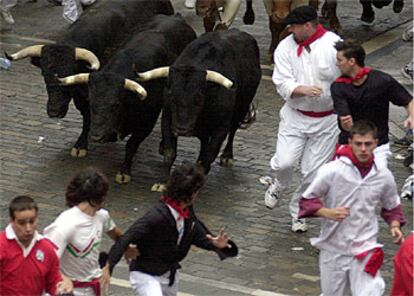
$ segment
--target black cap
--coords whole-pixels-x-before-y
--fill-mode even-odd
[[[286,18],[284,22],[286,25],[297,24],[303,24],[310,21],[314,20],[318,17],[316,9],[310,6],[300,6],[291,11],[287,17]]]

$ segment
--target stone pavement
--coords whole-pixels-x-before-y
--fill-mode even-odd
[[[309,238],[318,234],[319,224],[318,220],[311,221],[308,234],[294,234],[290,232],[290,219],[288,213],[288,198],[283,199],[280,207],[274,210],[267,210],[263,203],[264,188],[258,181],[259,177],[269,173],[268,162],[274,151],[278,119],[278,112],[283,102],[275,93],[273,84],[268,79],[271,74],[270,60],[266,53],[269,42],[267,21],[261,1],[254,1],[257,22],[253,27],[241,25],[241,11],[234,25],[251,33],[257,38],[262,53],[263,79],[255,99],[258,104],[257,122],[247,130],[241,130],[237,133],[234,144],[236,162],[232,168],[222,168],[216,162],[212,167],[207,183],[195,207],[201,219],[216,232],[222,224],[240,247],[240,256],[220,263],[216,255],[194,248],[182,263],[181,295],[216,295],[221,296],[244,295],[276,295],[280,293],[291,295],[319,295],[319,274],[317,253],[308,243]],[[36,198],[41,207],[41,227],[49,224],[64,208],[64,191],[66,183],[73,172],[90,165],[98,167],[113,180],[123,159],[125,142],[106,144],[91,144],[88,156],[83,159],[74,159],[68,154],[80,131],[81,117],[72,104],[67,116],[59,121],[48,118],[45,111],[47,95],[40,71],[26,60],[14,62],[10,71],[0,71],[0,155],[1,163],[0,214],[1,228],[5,228],[8,218],[7,205],[11,198],[19,194],[29,194]],[[130,184],[121,186],[112,181],[107,206],[118,225],[125,229],[159,198],[159,194],[149,190],[160,173],[162,158],[156,153],[160,137],[160,128],[158,124],[151,135],[143,142],[136,156]],[[12,11],[17,23],[11,27],[1,22],[0,49],[12,52],[25,46],[54,41],[67,26],[61,16],[61,7],[54,7],[44,0],[33,3],[22,2]],[[342,17],[345,37],[352,36],[364,41],[375,40],[381,43],[384,32],[394,28],[400,34],[399,24],[405,24],[412,19],[412,3],[407,3],[403,13],[399,15],[392,14],[391,6],[377,11],[377,21],[374,27],[361,27],[358,22],[361,9],[357,2],[341,1],[339,13]],[[411,89],[398,70],[412,57],[412,44],[403,42],[398,37],[389,44],[368,55],[367,64],[391,73]],[[392,281],[392,259],[398,247],[393,245],[385,224],[381,222],[380,241],[385,244],[385,261],[382,270],[389,290]],[[177,165],[185,160],[195,161],[199,147],[197,139],[179,138]],[[120,263],[114,275],[116,279],[112,288],[112,295],[132,295],[130,288],[124,287],[128,276],[126,264]],[[391,159],[390,166],[399,187],[411,172],[397,159]],[[391,119],[392,134],[399,138],[403,133],[400,127],[405,115],[401,108],[392,108]],[[182,5],[183,0],[175,0],[174,5],[198,31],[202,32],[200,19]],[[411,201],[403,201],[404,210],[410,222],[405,228],[406,233],[413,228],[412,215],[413,208]],[[395,155],[405,153],[404,149],[392,148]],[[104,239],[103,248],[109,248],[110,242]],[[297,172],[294,177],[294,186],[298,180]]]

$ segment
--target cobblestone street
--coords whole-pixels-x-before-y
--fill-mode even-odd
[[[317,251],[310,246],[309,238],[319,235],[319,220],[313,220],[307,233],[295,234],[290,231],[289,201],[299,176],[296,171],[293,184],[278,208],[271,210],[265,208],[263,199],[266,188],[257,181],[261,176],[270,174],[269,161],[274,152],[280,109],[284,101],[278,96],[270,79],[272,68],[267,52],[270,35],[262,1],[254,1],[256,20],[255,26],[242,25],[244,2],[233,26],[249,32],[258,40],[261,51],[263,78],[255,98],[258,108],[257,120],[249,129],[237,131],[234,143],[235,164],[230,168],[221,167],[216,161],[212,166],[206,185],[195,205],[199,217],[215,232],[223,225],[239,248],[239,257],[222,262],[214,255],[194,247],[182,264],[180,287],[181,295],[229,296],[236,295],[320,295]],[[46,113],[47,94],[41,71],[26,59],[14,62],[9,70],[0,72],[0,122],[1,152],[0,225],[3,230],[8,222],[7,204],[16,195],[27,194],[34,197],[40,205],[41,229],[50,223],[65,208],[64,199],[65,186],[74,172],[87,166],[99,167],[111,180],[107,207],[116,223],[124,230],[159,198],[160,194],[150,190],[161,174],[162,156],[157,153],[161,134],[159,121],[151,134],[138,149],[133,166],[131,183],[121,186],[113,181],[124,158],[125,141],[106,144],[90,143],[87,158],[72,158],[69,153],[81,130],[82,118],[72,103],[65,118],[58,120],[49,118]],[[367,58],[367,64],[391,74],[408,88],[413,87],[400,75],[400,68],[412,58],[412,43],[403,42],[400,37],[402,30],[412,21],[413,5],[409,0],[401,14],[393,14],[391,6],[376,11],[376,24],[371,27],[363,27],[357,22],[362,10],[358,1],[339,1],[339,11],[345,36],[359,39],[372,49]],[[17,24],[11,27],[1,22],[0,51],[14,52],[26,46],[53,42],[67,27],[61,16],[61,7],[53,6],[45,0],[39,0],[35,3],[21,2],[12,12]],[[397,248],[393,243],[386,224],[381,220],[379,241],[384,244],[385,257],[382,273],[386,282],[388,295],[392,282],[393,269],[392,260]],[[200,144],[196,138],[179,138],[177,164],[185,161],[196,161]],[[390,165],[399,189],[412,170],[403,166],[398,156],[404,156],[406,149],[392,146],[393,156]],[[127,286],[128,275],[126,263],[121,263],[115,270],[111,295],[133,295]],[[391,141],[405,134],[401,127],[406,115],[404,108],[391,107]],[[174,0],[176,12],[181,12],[200,34],[202,21],[182,5],[184,0]],[[409,223],[404,229],[406,235],[413,229],[413,206],[411,201],[403,199],[402,204]],[[102,249],[108,249],[112,243],[106,237]],[[385,43],[380,43],[383,35],[390,39]]]

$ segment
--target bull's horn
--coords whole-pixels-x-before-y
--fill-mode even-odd
[[[163,78],[168,77],[169,73],[169,67],[167,66],[164,67],[161,67],[157,68],[141,73],[137,73],[139,82],[140,81],[146,81],[154,79]]]
[[[88,50],[81,48],[76,48],[75,51],[75,56],[76,60],[83,60],[89,63],[92,70],[97,70],[100,68],[100,64],[99,60],[96,56],[95,54]]]
[[[12,60],[17,60],[22,59],[28,57],[40,57],[42,48],[45,45],[35,45],[24,48],[13,54],[7,54],[7,58],[11,59]]]
[[[79,84],[87,84],[89,80],[89,73],[80,73],[82,74],[78,74],[70,76],[69,76],[62,78],[57,78],[61,84],[66,86],[70,85]]]
[[[219,84],[228,89],[229,89],[233,86],[233,82],[232,81],[221,74],[215,71],[207,70],[206,80],[212,82]]]
[[[134,81],[129,79],[125,79],[124,88],[131,91],[136,93],[139,94],[141,100],[143,100],[146,98],[147,94],[146,90],[138,83]]]

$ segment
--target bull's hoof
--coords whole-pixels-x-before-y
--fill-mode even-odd
[[[393,7],[393,8],[394,13],[400,13],[403,9],[404,5],[404,1],[402,0],[394,0]]]
[[[130,182],[131,180],[131,176],[126,174],[124,174],[120,172],[118,172],[115,178],[115,182],[119,184],[126,184]]]
[[[166,187],[165,184],[161,183],[157,183],[153,184],[153,185],[151,189],[151,191],[156,192],[161,192],[161,193],[165,191],[166,191]]]
[[[361,16],[361,20],[365,25],[369,25],[373,24],[373,23],[375,19],[375,12],[373,11],[371,12],[364,12]]]
[[[231,158],[220,157],[220,165],[224,167],[229,167],[233,166],[234,160]]]
[[[249,12],[251,11],[246,11],[245,16],[244,14],[243,20],[244,24],[249,25],[255,24],[254,23],[255,19],[255,15],[253,11]]]
[[[87,155],[87,151],[88,150],[84,149],[73,147],[70,154],[71,154],[72,157],[78,158],[82,158],[86,156]]]

